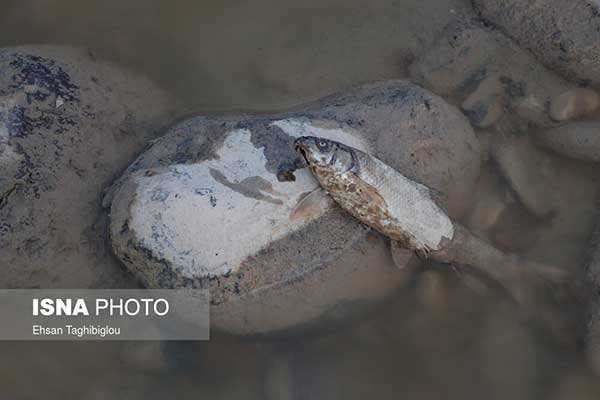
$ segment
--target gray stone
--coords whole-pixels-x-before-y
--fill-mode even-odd
[[[466,98],[461,107],[463,111],[467,116],[473,125],[479,128],[487,128],[493,125],[501,116],[504,110],[504,88],[499,76],[491,75],[480,82],[476,90]]]
[[[534,54],[549,67],[563,74],[566,78],[580,82],[589,82],[596,86],[600,84],[600,9],[596,2],[588,0],[540,0],[536,1],[522,0],[473,0],[474,9],[486,20],[494,24]]]
[[[132,284],[111,254],[107,239],[107,214],[99,210],[102,191],[172,116],[177,104],[171,97],[147,80],[106,62],[97,60],[92,53],[83,49],[54,46],[25,46],[0,49],[0,263],[2,267],[0,286],[12,288],[27,287],[121,287]]]
[[[376,156],[406,176],[422,183],[442,193],[442,205],[453,219],[461,217],[469,207],[469,203],[465,199],[465,194],[472,189],[479,174],[481,163],[481,152],[480,145],[468,121],[460,111],[429,91],[413,85],[404,85],[393,102],[368,110],[371,115],[371,124],[377,131]],[[391,93],[382,92],[379,97],[395,96]]]
[[[514,111],[525,120],[539,126],[551,126],[554,122],[549,118],[548,109],[551,99],[572,88],[570,84],[542,65],[528,52],[520,48],[509,38],[497,30],[484,25],[479,21],[464,17],[447,26],[432,47],[424,52],[410,67],[411,78],[422,84],[437,94],[454,98],[463,103],[463,108],[475,126],[482,127],[490,126],[498,120],[504,108]]]
[[[581,160],[595,162],[600,162],[600,122],[596,121],[581,121],[570,123],[540,132],[536,136],[538,143],[545,147],[565,156]]]
[[[599,102],[598,94],[593,90],[581,88],[575,88],[562,93],[551,100],[550,111],[551,118],[557,121],[562,121],[580,118],[591,114],[598,108]]]
[[[390,164],[441,192],[440,202],[458,215],[468,206],[460,200],[471,190],[477,176],[481,159],[478,142],[464,116],[457,110],[423,89],[401,80],[360,87],[307,106],[302,111],[270,116],[232,116],[189,119],[174,127],[136,160],[115,184],[104,202],[111,207],[111,238],[115,253],[147,287],[205,287],[211,290],[211,322],[214,327],[236,333],[251,334],[281,330],[319,320],[340,320],[385,296],[407,281],[411,268],[396,269],[387,240],[350,217],[331,201],[299,159],[293,148],[293,138],[304,135],[320,136],[338,140],[380,156]],[[410,257],[405,262],[414,263],[416,258]]]

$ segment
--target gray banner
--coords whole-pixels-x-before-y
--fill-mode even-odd
[[[207,290],[188,289],[158,290],[92,290],[78,289],[74,290],[42,289],[0,289],[0,340],[198,340],[209,340],[209,294]]]

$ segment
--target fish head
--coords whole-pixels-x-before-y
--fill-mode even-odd
[[[303,136],[295,140],[295,149],[303,158],[307,164],[314,172],[321,171],[325,171],[335,174],[342,174],[356,168],[356,157],[354,149],[339,142],[323,138],[311,136]]]

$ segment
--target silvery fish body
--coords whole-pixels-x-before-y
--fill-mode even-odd
[[[453,223],[432,198],[431,192],[427,187],[404,176],[381,161],[368,154],[340,143],[316,137],[303,137],[296,140],[297,150],[302,154],[311,170],[323,187],[339,205],[359,220],[383,234],[399,242],[405,246],[425,253],[441,249],[445,239],[452,240],[454,233]]]

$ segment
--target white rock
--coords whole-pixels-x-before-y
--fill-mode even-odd
[[[134,200],[129,206],[131,214],[128,220],[128,228],[136,232],[136,239],[160,254],[161,258],[172,265],[185,277],[191,279],[203,275],[221,276],[237,271],[244,260],[250,255],[256,254],[270,243],[294,232],[305,226],[333,207],[333,203],[324,203],[324,207],[312,208],[300,213],[297,208],[307,194],[320,188],[318,183],[307,168],[296,171],[294,182],[279,182],[275,173],[266,169],[268,161],[264,154],[264,147],[256,147],[252,141],[252,132],[246,129],[236,129],[225,133],[223,146],[216,150],[214,158],[194,164],[175,164],[148,176],[144,170],[131,176],[136,189]],[[326,129],[298,119],[274,120],[273,125],[284,128],[284,132],[295,138],[303,134],[311,134],[332,139],[367,150],[367,144],[348,128],[341,127]]]

